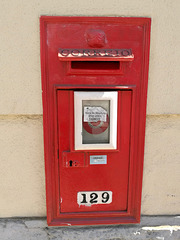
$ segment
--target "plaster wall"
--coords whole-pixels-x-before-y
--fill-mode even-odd
[[[165,0],[113,0],[76,0],[51,0],[33,0],[29,1],[15,0],[0,0],[0,27],[1,31],[0,40],[0,144],[0,217],[25,216],[45,216],[45,187],[43,149],[42,110],[41,91],[39,17],[43,15],[76,16],[135,16],[152,17],[150,63],[148,94],[146,140],[142,203],[142,214],[180,214],[180,194],[178,186],[180,179],[179,168],[180,149],[179,145],[180,141],[180,83],[179,79],[180,73],[179,63],[180,53],[180,31],[178,31],[180,24],[179,9],[180,11],[180,0],[169,1]]]

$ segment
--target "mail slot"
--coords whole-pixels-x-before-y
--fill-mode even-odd
[[[150,18],[78,17],[52,17],[42,16],[40,20],[41,28],[41,54],[44,139],[46,183],[47,221],[49,226],[91,225],[106,224],[138,223],[140,219],[141,196],[143,168],[144,146],[146,107],[149,55],[150,35]]]

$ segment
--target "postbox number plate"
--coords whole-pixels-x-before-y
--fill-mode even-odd
[[[78,192],[77,197],[77,201],[78,205],[82,205],[91,206],[93,204],[110,204],[112,201],[112,191],[92,191],[94,192],[89,191],[87,192]]]

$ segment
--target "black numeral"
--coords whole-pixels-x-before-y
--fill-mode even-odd
[[[108,202],[109,198],[110,197],[108,192],[104,192],[102,195],[102,199],[103,197],[102,202],[104,203]]]
[[[98,198],[98,194],[94,193],[91,193],[90,195],[91,201],[90,199],[90,203],[97,203],[99,201],[95,200]]]
[[[87,203],[86,196],[86,194],[81,194],[83,197],[83,199],[81,203]]]

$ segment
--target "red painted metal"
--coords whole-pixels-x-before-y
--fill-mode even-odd
[[[49,225],[54,226],[85,225],[135,223],[140,221],[141,192],[142,186],[146,106],[150,37],[150,18],[94,17],[52,17],[42,16],[40,20],[41,24],[41,59],[43,102],[44,142],[46,181],[47,221]],[[83,151],[74,149],[74,91],[118,91],[118,107],[117,150],[89,150]],[[134,61],[125,61],[112,56],[105,58],[103,56],[91,59],[87,58],[85,62],[73,57],[60,62],[58,55],[59,49],[98,49],[107,49],[131,49],[133,58],[128,59]],[[111,204],[96,204],[89,207],[77,204],[77,191],[113,191],[113,200]],[[108,165],[94,166],[89,164],[90,154],[97,155],[107,155]],[[106,69],[103,65],[102,61],[106,61]],[[100,62],[95,65],[95,61]]]

